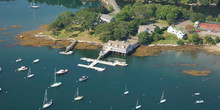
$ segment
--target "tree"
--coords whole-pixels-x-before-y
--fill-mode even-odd
[[[178,40],[177,43],[179,45],[184,45],[184,42],[182,40]]]
[[[188,38],[187,34],[185,34],[182,38],[183,40],[187,40]]]
[[[215,42],[218,43],[220,42],[220,41],[219,37],[216,37]]]
[[[220,14],[218,14],[217,21],[218,22],[220,22]]]
[[[147,32],[142,32],[137,35],[138,37],[138,42],[141,44],[148,44],[152,43],[153,40],[151,35]]]
[[[103,13],[101,14],[106,14],[110,12],[103,6],[101,6],[98,8],[98,12]]]
[[[74,14],[70,11],[66,11],[58,15],[58,18],[49,25],[49,29],[52,30],[57,29],[60,28],[58,29],[63,29],[69,25],[72,25],[73,23],[74,18]]]
[[[165,39],[162,35],[155,33],[153,33],[152,36],[154,41],[164,40]]]
[[[159,26],[157,26],[154,28],[154,32],[160,34],[161,32],[161,30]]]
[[[214,21],[214,19],[210,14],[206,19],[206,21]]]
[[[199,35],[196,33],[195,32],[192,36],[192,43],[196,45],[201,44],[203,44],[203,41],[200,37],[199,39]]]
[[[211,37],[207,36],[205,38],[206,43],[211,44],[217,44],[215,42]]]

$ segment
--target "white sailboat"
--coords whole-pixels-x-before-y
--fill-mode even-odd
[[[43,103],[43,108],[46,108],[52,105],[52,98],[48,103],[47,94],[47,89],[46,89]]]
[[[40,8],[39,7],[39,5],[36,5],[34,0],[33,1],[32,3],[31,1],[30,7],[34,9]]]
[[[125,89],[124,95],[126,95],[130,92],[127,90],[127,85],[126,84]]]
[[[137,109],[141,108],[141,105],[139,105],[139,99],[137,99],[137,101],[135,109]]]
[[[30,78],[34,76],[35,75],[31,73],[31,68],[30,66],[27,76],[27,78]]]
[[[79,92],[78,87],[77,89],[74,100],[76,101],[79,100],[83,99],[83,96],[79,96]]]
[[[164,97],[164,90],[163,92],[160,100],[160,104],[164,103],[165,101],[166,103],[166,99]]]
[[[61,82],[57,82],[56,79],[56,70],[55,68],[54,79],[54,83],[49,87],[57,87],[61,85],[62,83]]]
[[[20,59],[19,57],[16,61],[16,63],[18,63],[22,61],[21,57]]]

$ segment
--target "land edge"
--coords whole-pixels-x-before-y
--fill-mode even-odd
[[[132,54],[132,56],[137,56],[141,57],[150,56],[157,56],[160,54],[165,54],[164,51],[167,51],[172,50],[187,53],[191,52],[195,52],[202,51],[208,54],[212,54],[220,56],[220,47],[215,46],[203,45],[186,45],[180,46],[173,44],[158,44],[156,45],[142,45],[137,48]],[[70,41],[77,40],[73,38],[59,39],[54,39],[54,38],[47,35],[48,36],[35,37],[35,35],[45,31],[45,27],[48,25],[41,25],[39,29],[34,30],[21,32],[21,34],[14,37],[14,39],[18,40],[20,45],[27,46],[41,47],[44,46],[50,46],[53,48],[63,48],[67,46],[72,42]],[[103,43],[97,42],[88,41],[82,40],[78,40],[79,44],[78,42],[74,49],[83,49],[94,50],[101,49],[103,45]]]

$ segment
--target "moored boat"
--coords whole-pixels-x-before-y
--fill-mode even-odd
[[[1,73],[2,69],[0,66],[0,71]]]
[[[77,101],[78,101],[84,98],[82,97],[84,96],[79,96],[79,89],[77,87],[77,89],[74,100]]]
[[[196,93],[193,95],[198,96],[200,95],[200,93]]]
[[[89,77],[85,75],[80,78],[79,79],[80,82],[83,81],[87,80],[88,78]]]
[[[126,84],[125,89],[124,95],[126,95],[130,92],[127,90],[127,85]]]
[[[16,61],[17,63],[22,61],[21,57],[20,59],[19,57]]]
[[[56,72],[57,75],[63,74],[68,72],[68,69],[62,69]]]
[[[39,5],[36,5],[34,0],[32,3],[31,1],[30,7],[34,9],[38,9],[39,7]]]
[[[204,100],[197,100],[196,102],[197,104],[201,104],[204,103]]]
[[[47,94],[47,89],[46,89],[43,103],[43,108],[47,108],[51,106],[52,104],[52,98],[48,103]]]
[[[54,83],[49,87],[57,87],[61,85],[62,83],[61,82],[57,82],[56,79],[56,70],[55,68],[54,79]]]
[[[164,90],[161,97],[160,104],[167,102],[166,101],[166,99],[164,97]]]
[[[33,72],[32,74],[31,72],[31,68],[30,66],[27,76],[27,78],[30,78],[34,76]]]
[[[141,108],[141,105],[139,103],[139,99],[137,99],[137,101],[135,109],[137,109]]]
[[[27,67],[23,66],[22,65],[19,69],[18,67],[18,71],[23,71],[27,70]]]
[[[40,59],[36,59],[32,62],[35,63],[36,63],[40,61]]]

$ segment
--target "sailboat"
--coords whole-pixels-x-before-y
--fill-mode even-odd
[[[124,95],[126,95],[130,92],[127,90],[127,85],[126,84],[125,89]]]
[[[83,96],[79,96],[79,91],[77,87],[77,92],[76,92],[74,100],[76,101],[79,100],[83,99]]]
[[[36,5],[34,0],[33,1],[32,3],[31,1],[30,7],[34,9],[40,8],[39,7],[39,5]]]
[[[167,101],[166,100],[164,97],[164,91],[163,91],[160,101],[161,104]]]
[[[141,108],[141,105],[139,105],[139,99],[137,99],[136,107],[134,108],[138,109]]]
[[[46,89],[43,103],[43,108],[46,108],[52,105],[52,98],[48,103],[47,94],[47,89]]]
[[[30,66],[27,76],[27,78],[30,78],[34,76],[35,75],[31,73],[31,68]]]
[[[54,83],[49,87],[57,87],[61,85],[62,83],[61,82],[57,82],[56,79],[56,70],[55,68],[54,79]]]

